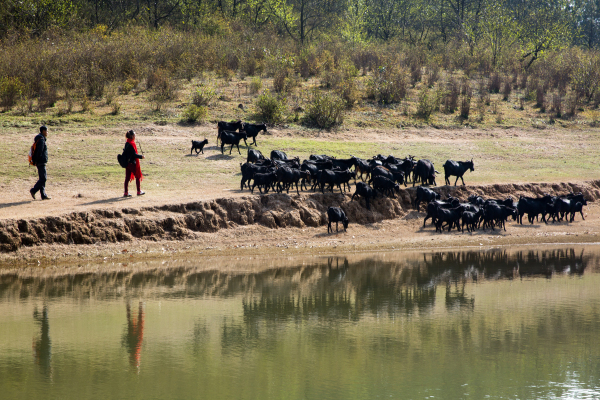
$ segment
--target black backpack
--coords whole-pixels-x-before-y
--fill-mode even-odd
[[[123,150],[123,153],[117,155],[117,159],[119,164],[122,168],[127,168],[129,161],[126,157],[125,154],[127,146],[127,142]]]

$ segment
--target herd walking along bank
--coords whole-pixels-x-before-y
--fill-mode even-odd
[[[544,222],[573,221],[577,212],[583,217],[582,207],[600,197],[600,180],[578,183],[502,184],[474,186],[456,185],[458,178],[474,168],[474,161],[457,162],[447,161],[444,166],[446,184],[455,175],[455,185],[436,186],[434,164],[427,160],[417,160],[412,155],[404,158],[377,155],[368,160],[355,157],[341,159],[325,155],[313,155],[301,163],[298,158],[289,157],[282,151],[274,150],[267,159],[258,150],[248,149],[247,162],[241,165],[240,189],[250,188],[251,192],[248,196],[152,207],[92,210],[88,212],[75,212],[56,217],[0,221],[0,250],[6,252],[14,251],[24,246],[58,243],[65,244],[88,244],[127,241],[134,239],[150,240],[195,238],[205,232],[213,232],[242,225],[260,224],[272,228],[323,226],[338,219],[343,224],[367,224],[400,217],[425,207],[424,225],[429,218],[438,230],[464,230],[505,228],[505,222],[511,217],[521,223],[523,215],[527,214],[530,224],[537,218]],[[252,195],[255,188],[266,193],[260,196]],[[352,197],[346,190],[351,190],[351,182],[356,184]],[[288,195],[290,187],[298,192],[295,196]],[[238,133],[243,135],[245,131],[240,121]],[[331,206],[340,210],[328,212]]]

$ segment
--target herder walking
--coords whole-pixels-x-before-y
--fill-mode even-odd
[[[46,194],[45,187],[47,176],[46,165],[48,161],[48,152],[46,142],[48,131],[47,126],[40,126],[40,132],[34,139],[35,147],[30,161],[37,167],[39,179],[32,189],[29,191],[34,200],[36,195],[39,190],[42,200],[50,200],[51,198]]]
[[[127,161],[126,174],[124,185],[124,197],[131,197],[128,191],[129,182],[135,178],[138,196],[146,194],[141,189],[141,181],[143,178],[140,165],[140,159],[144,159],[144,155],[137,154],[137,147],[135,141],[135,132],[131,130],[126,133],[126,142],[123,155]]]

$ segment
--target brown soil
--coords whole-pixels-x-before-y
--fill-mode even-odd
[[[590,203],[586,210],[589,215],[583,222],[579,216],[574,223],[535,224],[509,224],[506,231],[479,231],[471,234],[457,232],[438,234],[431,225],[423,227],[423,213],[416,212],[412,206],[415,189],[402,190],[397,199],[379,197],[372,202],[372,211],[366,210],[364,200],[350,201],[350,194],[320,194],[245,196],[171,205],[116,209],[97,209],[52,217],[0,220],[0,247],[4,253],[0,257],[4,265],[36,262],[53,264],[59,259],[108,257],[113,258],[150,257],[176,253],[188,253],[208,255],[262,255],[276,253],[311,253],[389,249],[400,249],[508,245],[534,243],[596,242],[600,233],[600,213],[595,212],[598,204]],[[464,199],[473,193],[487,197],[502,198],[509,196],[551,194],[555,195],[581,191],[591,202],[600,198],[600,181],[578,183],[504,184],[467,187],[444,186],[437,188],[444,198],[448,194]],[[342,207],[351,221],[347,232],[326,234],[326,209],[333,205]]]

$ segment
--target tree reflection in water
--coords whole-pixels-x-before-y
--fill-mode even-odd
[[[40,373],[50,379],[52,374],[51,365],[51,343],[49,335],[49,329],[48,310],[45,304],[41,313],[38,312],[37,307],[33,313],[33,318],[40,326],[40,337],[34,338],[33,343],[34,359],[39,368]]]
[[[129,354],[130,365],[135,368],[139,372],[141,357],[141,348],[143,340],[144,324],[144,306],[140,300],[139,305],[137,318],[131,312],[131,306],[128,301],[126,305],[127,317],[127,324],[125,332],[123,336],[123,343]]]

